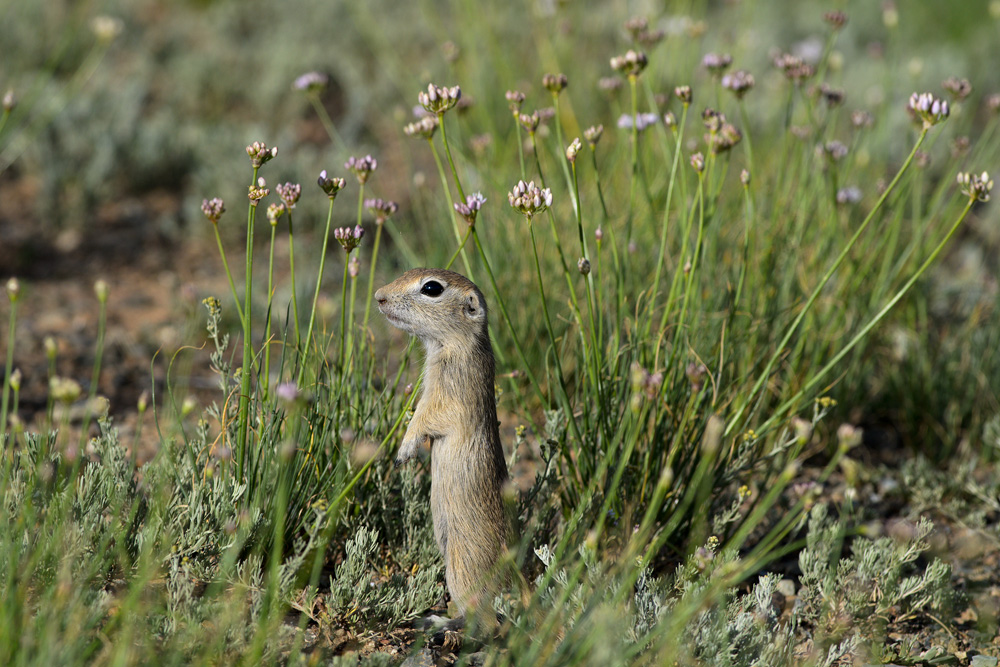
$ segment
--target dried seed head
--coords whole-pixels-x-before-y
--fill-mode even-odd
[[[442,54],[447,63],[453,63],[457,61],[461,52],[457,44],[450,40],[447,40],[441,46]]]
[[[557,74],[547,74],[543,75],[542,83],[545,88],[550,91],[553,95],[557,95],[568,86],[568,79],[565,74],[559,73]]]
[[[692,154],[690,159],[690,163],[697,173],[701,174],[704,170],[705,166],[704,157],[701,152],[697,152]]]
[[[19,280],[15,277],[11,277],[6,284],[6,292],[11,303],[16,303],[19,298],[21,290]]]
[[[749,185],[751,181],[751,173],[746,169],[742,169],[740,175],[740,179],[741,183],[745,186]]]
[[[836,196],[837,204],[842,206],[855,204],[859,203],[862,197],[862,192],[857,186],[848,186],[838,189]]]
[[[679,86],[674,88],[674,95],[685,105],[689,105],[692,100],[692,91],[691,87],[687,85]]]
[[[990,177],[988,173],[984,171],[979,175],[962,172],[958,174],[957,181],[962,192],[966,194],[971,199],[983,202],[989,201],[994,182]]]
[[[432,138],[439,125],[439,121],[437,116],[425,115],[417,121],[407,124],[404,128],[404,133],[408,136],[418,136],[427,139]]]
[[[721,85],[733,93],[737,99],[741,99],[754,87],[755,83],[754,76],[747,71],[742,69],[734,72],[725,74],[721,80]]]
[[[351,253],[359,244],[364,234],[364,230],[360,225],[353,228],[348,227],[338,228],[334,230],[334,237],[341,245],[347,253]]]
[[[970,137],[962,135],[954,138],[951,144],[951,152],[953,157],[957,158],[967,153],[971,145]]]
[[[967,98],[972,93],[972,86],[968,79],[959,78],[952,76],[942,82],[942,87],[951,94],[954,101],[961,101]]]
[[[844,422],[837,430],[837,435],[839,447],[844,451],[854,448],[862,442],[862,429],[858,428]]]
[[[550,188],[540,189],[532,181],[527,184],[520,180],[508,194],[508,201],[511,206],[527,218],[529,222],[533,216],[548,209],[552,202],[552,194]]]
[[[842,105],[846,97],[845,93],[842,89],[834,88],[824,82],[819,88],[819,92],[828,108],[832,108]]]
[[[645,30],[639,33],[636,37],[636,41],[641,45],[647,48],[652,48],[662,41],[666,35],[666,31],[662,29],[655,29],[651,30]]]
[[[707,369],[703,364],[695,362],[689,362],[685,370],[686,377],[689,381],[692,394],[698,393],[704,386],[705,377],[707,373]]]
[[[601,227],[596,227],[594,234],[596,242],[599,244],[602,242],[604,236],[603,231]]]
[[[831,26],[833,30],[841,30],[847,21],[847,15],[841,11],[829,11],[824,14],[824,20]]]
[[[320,172],[317,183],[322,190],[326,193],[329,199],[334,200],[341,189],[345,186],[346,182],[344,178],[339,177],[329,178],[325,169]]]
[[[624,27],[633,40],[638,41],[639,36],[648,29],[648,21],[646,18],[637,16],[629,19],[625,22]]]
[[[831,161],[838,161],[846,157],[848,150],[847,146],[837,140],[832,140],[822,145],[822,153]]]
[[[742,134],[739,129],[730,123],[724,122],[718,132],[711,133],[705,138],[713,154],[718,154],[726,152],[739,143],[742,139]]]
[[[222,199],[217,197],[210,200],[204,199],[201,206],[202,213],[214,224],[217,224],[222,215],[226,210]]]
[[[297,77],[294,81],[292,87],[296,90],[302,91],[308,94],[317,94],[325,90],[329,86],[330,78],[329,74],[317,71],[311,71]]]
[[[376,224],[381,225],[390,217],[399,210],[397,202],[384,200],[380,198],[372,198],[364,200],[364,205],[376,219]]]
[[[9,88],[6,92],[3,97],[2,103],[4,111],[9,113],[15,108],[17,104],[17,100],[13,90]]]
[[[638,77],[648,64],[648,59],[645,53],[630,49],[626,54],[610,58],[610,66],[621,74],[630,77]]]
[[[534,134],[538,128],[541,121],[539,111],[535,110],[531,114],[521,113],[518,119],[522,127],[530,134]]]
[[[603,91],[608,92],[614,92],[621,88],[622,84],[621,78],[617,77],[603,77],[598,80],[598,88]]]
[[[584,276],[588,275],[591,271],[591,264],[589,260],[585,257],[580,257],[577,263],[578,271]]]
[[[603,134],[604,129],[602,124],[589,127],[584,132],[584,137],[592,150],[593,150]]]
[[[256,142],[256,141],[246,147],[246,151],[252,165],[255,169],[260,167],[275,157],[278,151],[277,147],[268,148],[264,142]]]
[[[659,116],[654,113],[649,112],[637,114],[634,118],[630,115],[626,114],[622,114],[617,121],[618,128],[623,129],[631,129],[635,127],[639,133],[660,121]]]
[[[52,376],[49,382],[49,392],[53,400],[66,404],[71,404],[80,397],[82,390],[80,386],[75,380],[68,378],[64,378],[57,376]]]
[[[516,90],[508,90],[505,95],[510,109],[513,114],[518,115],[525,100],[525,94]]]
[[[112,41],[124,30],[124,24],[122,20],[115,17],[104,15],[100,15],[93,18],[90,23],[91,29],[99,42],[107,43]]]
[[[428,84],[427,91],[418,93],[418,100],[421,106],[430,113],[442,115],[457,104],[461,96],[461,91],[459,86],[445,87],[439,87],[433,84]]]
[[[574,138],[565,151],[566,159],[571,163],[575,163],[578,153],[582,148],[582,143],[579,138]]]
[[[941,100],[929,92],[923,93],[913,93],[909,99],[907,108],[914,120],[922,123],[923,127],[927,129],[945,120],[950,114],[950,109],[947,101]]]
[[[459,215],[464,218],[470,227],[474,226],[476,220],[483,203],[487,200],[479,191],[467,196],[464,202],[456,202],[453,206]]]
[[[345,169],[351,170],[355,174],[359,184],[364,185],[370,176],[377,168],[377,161],[370,154],[360,158],[351,156],[345,164]]]
[[[884,0],[882,4],[882,16],[883,24],[889,29],[893,29],[898,26],[899,20],[899,14],[895,2],[892,0]]]
[[[731,55],[727,53],[719,54],[710,52],[705,55],[702,60],[702,66],[709,70],[712,75],[716,77],[720,76],[732,63],[732,59]]]
[[[815,69],[801,58],[787,53],[783,53],[774,59],[774,65],[782,70],[787,79],[788,79],[797,85],[810,78],[814,75]]]
[[[263,177],[259,177],[256,186],[252,185],[248,187],[248,197],[252,206],[256,207],[262,199],[268,195],[270,191],[266,186],[266,182]]]
[[[713,133],[718,132],[726,121],[725,115],[711,108],[706,108],[702,113],[702,117],[703,123],[708,130]]]
[[[872,126],[874,122],[874,118],[870,112],[863,110],[854,110],[851,115],[851,119],[852,125],[856,128],[867,128]]]
[[[285,209],[284,204],[275,203],[271,203],[268,207],[266,213],[271,226],[276,226],[279,219],[284,213]]]
[[[800,445],[804,445],[808,443],[812,436],[813,429],[813,425],[810,421],[798,417],[792,418],[792,426],[795,434],[796,440]]]
[[[673,112],[669,111],[663,115],[663,121],[666,127],[670,128],[672,130],[676,130],[677,121],[675,116]]]
[[[301,193],[301,185],[288,182],[277,185],[276,190],[283,203],[289,210],[294,209],[296,204],[300,197]]]

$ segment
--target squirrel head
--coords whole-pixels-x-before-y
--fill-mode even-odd
[[[379,309],[393,326],[417,336],[429,350],[465,348],[473,347],[483,337],[487,336],[487,309],[485,297],[476,285],[460,274],[448,270],[419,268],[408,271],[391,283],[376,291],[375,298]]]

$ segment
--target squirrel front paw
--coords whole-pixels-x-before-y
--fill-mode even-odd
[[[430,444],[430,436],[426,434],[418,436],[413,436],[407,434],[399,448],[394,462],[397,467],[417,457],[420,447],[426,443],[428,449]]]

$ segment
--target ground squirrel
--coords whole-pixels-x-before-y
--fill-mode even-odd
[[[495,363],[487,326],[487,301],[475,284],[456,272],[434,269],[413,269],[376,291],[375,298],[381,311],[392,325],[420,338],[427,354],[423,372],[423,390],[396,457],[397,466],[415,457],[419,446],[425,442],[431,446],[431,503],[435,538],[444,557],[447,587],[462,616],[481,608],[483,614],[476,621],[490,627],[496,620],[491,610],[493,597],[505,580],[500,562],[512,533],[503,497],[509,477],[500,442],[495,400]]]

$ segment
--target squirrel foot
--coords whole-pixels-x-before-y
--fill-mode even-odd
[[[425,433],[417,438],[408,434],[404,438],[397,452],[394,462],[395,466],[398,467],[407,462],[417,457],[421,447],[430,448],[431,437]]]
[[[436,615],[432,615],[419,619],[415,623],[416,630],[427,631],[437,632],[442,630],[448,632],[457,632],[463,629],[465,624],[465,617],[460,617],[452,619]]]

